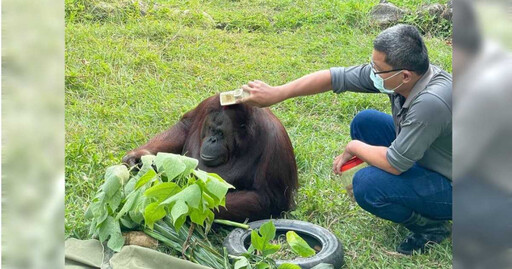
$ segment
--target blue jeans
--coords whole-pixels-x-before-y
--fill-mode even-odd
[[[413,211],[431,219],[448,220],[452,218],[452,188],[450,180],[438,173],[415,164],[408,170],[397,176],[375,167],[371,166],[359,170],[353,177],[353,190],[356,201],[365,210],[381,218],[400,223],[406,221],[411,215]],[[396,136],[392,116],[375,110],[364,110],[357,114],[351,124],[351,137],[355,140],[359,140],[371,145],[382,146],[390,146]]]

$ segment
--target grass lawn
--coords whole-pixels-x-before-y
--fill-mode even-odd
[[[372,50],[372,41],[379,29],[369,24],[367,13],[377,1],[335,0],[321,1],[226,1],[140,1],[134,4],[129,1],[66,0],[66,198],[65,227],[67,236],[86,238],[88,227],[83,215],[92,197],[100,185],[106,167],[120,162],[124,153],[147,141],[152,136],[168,128],[203,99],[220,92],[237,88],[251,80],[258,79],[274,85],[284,83],[314,71],[335,66],[348,66],[367,62]],[[395,247],[408,231],[393,223],[376,218],[363,210],[347,195],[344,188],[351,180],[352,171],[340,177],[331,173],[332,160],[349,140],[349,123],[357,112],[371,108],[390,113],[389,101],[386,95],[348,93],[337,95],[329,92],[321,95],[292,99],[271,107],[288,131],[294,148],[299,171],[300,188],[297,198],[297,210],[288,213],[286,217],[316,223],[333,231],[344,244],[346,268],[451,268],[451,241],[444,242],[425,255],[406,257],[394,252]],[[429,24],[425,38],[432,62],[451,73],[451,47],[446,37],[450,34]],[[439,1],[400,0],[392,3],[413,11],[423,2],[447,2]],[[421,26],[429,23],[409,18]]]

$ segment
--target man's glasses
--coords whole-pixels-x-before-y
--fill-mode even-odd
[[[415,70],[410,70],[403,68],[395,69],[384,71],[377,71],[374,66],[376,65],[374,63],[370,56],[370,64],[372,71],[375,75],[380,74],[388,73],[397,71],[406,70],[410,71],[414,71]]]

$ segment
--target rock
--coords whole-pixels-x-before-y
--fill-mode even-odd
[[[372,8],[371,13],[370,11],[371,20],[375,23],[380,26],[384,26],[385,27],[400,20],[404,16],[405,11],[401,9],[390,3],[388,3],[384,0]]]
[[[439,18],[443,12],[444,10],[444,6],[440,4],[436,3],[437,4],[427,5],[423,6],[418,9],[418,13],[421,15],[422,14],[428,14],[437,18]]]
[[[112,14],[116,11],[116,8],[113,4],[104,2],[100,2],[95,5],[93,5],[91,12],[95,17],[102,19],[106,18]]]
[[[422,18],[428,14],[430,16],[434,18],[434,21],[438,22],[441,18],[441,14],[442,14],[445,8],[445,6],[440,4],[435,3],[437,4],[427,5],[422,6],[417,10],[418,17]]]
[[[450,0],[447,4],[445,9],[444,10],[441,15],[441,17],[447,20],[452,20],[453,11],[452,8],[452,1]]]
[[[153,249],[156,249],[158,246],[158,241],[155,239],[140,231],[129,231],[131,232],[123,233],[123,235],[125,238],[125,245],[135,245]]]

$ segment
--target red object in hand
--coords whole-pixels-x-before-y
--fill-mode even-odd
[[[359,165],[360,164],[364,162],[364,161],[355,156],[354,156],[344,164],[341,167],[341,172],[343,172],[352,168]]]

